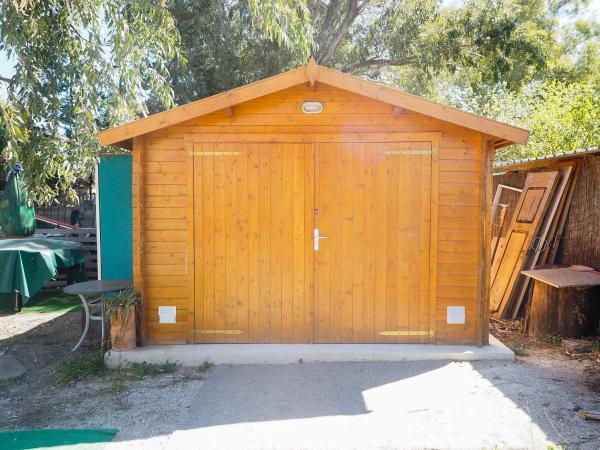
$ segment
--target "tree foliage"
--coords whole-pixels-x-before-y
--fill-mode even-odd
[[[528,145],[507,147],[497,152],[496,158],[500,160],[517,159],[552,154],[600,145],[600,24],[594,22],[576,21],[561,30],[561,35],[555,44],[558,49],[556,56],[548,61],[547,69],[535,79],[516,90],[511,90],[506,84],[500,83],[475,90],[467,86],[453,91],[445,100],[465,109],[496,119],[521,126],[532,131]]]
[[[207,83],[203,71],[197,80],[171,74],[171,70],[184,67],[185,61],[179,46],[179,33],[169,6],[177,7],[177,1],[159,0],[0,0],[0,49],[16,60],[15,75],[9,78],[0,73],[0,81],[8,86],[8,101],[1,113],[6,126],[8,142],[2,152],[12,159],[22,161],[27,173],[36,175],[27,177],[32,197],[37,202],[48,201],[60,193],[74,196],[73,185],[78,178],[89,177],[95,161],[102,150],[95,135],[99,129],[129,121],[153,111],[176,105],[172,87]],[[210,5],[195,1],[194,17],[181,18],[181,23],[189,25],[188,35],[192,36],[198,20],[201,33],[195,43],[200,47],[208,45],[223,57],[212,63],[223,70],[207,81],[218,89],[228,89],[230,76],[241,68],[239,64],[252,59],[252,42],[256,40],[277,49],[295,46],[301,54],[307,55],[312,32],[308,8],[303,0],[247,0],[229,17],[225,16],[225,1]],[[198,70],[211,64],[201,50],[189,49],[193,67]],[[246,23],[243,30],[251,35],[243,37],[246,44],[242,49],[237,42],[240,37],[225,31],[236,28],[236,20]],[[229,65],[228,54],[242,55],[237,65]],[[186,96],[179,94],[178,99],[186,102]],[[190,95],[205,92],[199,89]]]
[[[307,56],[311,44],[312,26],[310,11],[305,0],[248,0],[248,6],[253,15],[256,19],[253,23],[262,34],[263,37],[287,48],[297,48],[303,56]],[[223,1],[217,5],[220,12],[225,9]]]
[[[175,93],[177,103],[182,104],[264,78],[295,67],[305,59],[308,44],[301,45],[289,38],[290,32],[284,24],[276,22],[277,15],[272,8],[259,9],[270,2],[250,1],[237,1],[225,2],[218,0],[174,0],[170,7],[181,36],[181,46],[187,60],[186,64],[173,63],[170,68],[172,85]],[[268,22],[270,27],[280,31],[265,32],[254,23],[262,21]],[[279,45],[278,40],[282,42],[290,45]],[[301,35],[310,36],[305,30]],[[294,20],[301,20],[298,15]],[[299,11],[294,9],[294,14]]]
[[[1,99],[0,101],[0,155],[2,152],[7,144],[7,136],[5,128],[4,115],[3,110],[4,112],[5,106],[2,101]]]
[[[541,152],[544,140],[552,140],[552,149],[583,145],[598,137],[592,124],[597,112],[589,99],[596,101],[600,26],[592,21],[577,21],[566,26],[557,19],[579,9],[587,0],[467,0],[448,3],[441,0],[33,0],[0,0],[0,49],[16,59],[16,74],[9,79],[0,74],[0,82],[8,87],[8,100],[0,110],[7,141],[2,153],[24,162],[31,190],[35,201],[49,200],[59,193],[70,192],[75,179],[88,176],[101,150],[96,137],[97,130],[235,87],[305,64],[311,54],[319,63],[362,76],[384,80],[414,93],[440,100],[492,117],[533,128],[532,142],[523,152]],[[518,155],[508,148],[503,156]]]
[[[545,78],[562,64],[567,72],[566,56],[572,49],[563,42],[556,14],[579,6],[581,2],[566,0],[551,2],[540,0],[468,0],[449,7],[440,0],[295,0],[287,10],[273,6],[270,17],[292,17],[278,22],[279,29],[291,27],[295,40],[283,39],[288,45],[282,46],[262,36],[252,19],[252,5],[280,4],[279,0],[270,2],[235,0],[176,0],[170,5],[182,38],[182,47],[189,60],[189,65],[174,68],[175,92],[180,101],[190,101],[307,63],[306,46],[319,63],[359,75],[391,82],[414,93],[443,98],[448,88],[477,90],[500,84],[515,92],[528,83]],[[583,37],[572,35],[572,43],[577,46]],[[313,26],[302,26],[309,19]]]
[[[534,85],[516,94],[500,93],[496,96],[489,96],[490,102],[481,106],[488,114],[505,121],[510,120],[531,131],[531,135],[527,145],[506,147],[497,152],[496,159],[501,160],[518,159],[553,154],[600,145],[600,72],[573,83],[552,80]]]
[[[33,198],[37,201],[48,201],[60,192],[74,193],[69,189],[78,177],[88,176],[100,151],[96,135],[99,128],[133,119],[148,112],[146,104],[150,95],[164,107],[173,107],[173,93],[169,82],[168,62],[180,58],[178,47],[178,33],[164,0],[63,0],[45,1],[0,1],[0,48],[17,61],[14,76],[5,82],[8,86],[8,101],[2,111],[9,141],[3,152],[12,159],[23,161]]]

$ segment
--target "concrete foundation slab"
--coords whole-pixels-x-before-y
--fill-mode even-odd
[[[137,362],[162,363],[167,361],[176,362],[184,366],[197,366],[206,360],[219,364],[284,364],[302,362],[340,362],[363,361],[414,361],[437,360],[471,361],[480,360],[514,360],[514,353],[494,337],[490,335],[490,345],[485,346],[410,344],[209,344],[183,345],[154,345],[136,348],[130,351],[122,352],[108,351],[104,357],[107,368],[115,368]]]

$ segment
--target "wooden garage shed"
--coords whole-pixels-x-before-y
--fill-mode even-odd
[[[526,143],[529,132],[320,66],[312,60],[307,66],[101,132],[100,142],[133,150],[134,284],[143,296],[142,338],[144,343],[487,343],[487,314],[492,154],[500,146]],[[176,307],[175,324],[169,319],[167,306]]]

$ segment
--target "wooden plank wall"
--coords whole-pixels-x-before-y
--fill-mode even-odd
[[[436,341],[442,343],[481,343],[481,300],[483,277],[482,264],[484,227],[481,214],[485,197],[482,192],[486,178],[481,174],[485,163],[482,137],[480,133],[408,111],[392,114],[393,106],[319,83],[312,89],[306,83],[238,105],[231,111],[219,111],[137,138],[134,143],[134,273],[137,286],[143,287],[146,300],[144,330],[146,341],[166,343],[191,341],[193,317],[186,294],[187,277],[188,219],[186,214],[187,154],[184,142],[184,135],[196,133],[232,134],[279,133],[322,133],[443,132],[439,160],[438,236],[436,330]],[[177,305],[177,325],[158,325],[157,320],[157,305]],[[464,306],[466,310],[466,325],[447,325],[446,320],[446,306]],[[324,109],[320,115],[310,115],[301,113],[301,103],[307,100],[323,101]]]

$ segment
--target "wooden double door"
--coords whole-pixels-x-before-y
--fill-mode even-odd
[[[195,343],[278,343],[429,342],[431,334],[431,318],[434,306],[430,302],[431,268],[432,168],[435,152],[430,141],[371,143],[230,143],[198,142],[193,144],[194,278],[193,282]]]

